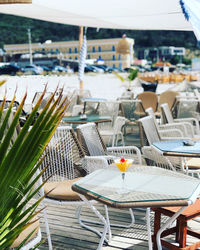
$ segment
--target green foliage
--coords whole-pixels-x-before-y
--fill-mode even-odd
[[[176,55],[174,56],[170,59],[170,63],[174,65],[178,64],[179,62],[180,64],[180,56]]]
[[[115,72],[113,72],[114,75],[123,82],[125,82],[125,87],[126,85],[127,90],[130,90],[131,86],[131,81],[132,81],[136,78],[138,73],[138,69],[136,69],[130,68],[128,72],[129,73],[127,77],[123,77],[123,76]],[[128,86],[126,83],[128,80]]]
[[[137,76],[138,72],[138,69],[134,69],[130,68],[128,72],[129,72],[129,73],[128,77],[129,81],[133,81]]]
[[[79,28],[76,26],[67,25],[36,20],[27,18],[10,15],[0,14],[0,45],[7,44],[24,43],[28,43],[27,29],[31,27],[32,37],[32,42],[40,42],[42,43],[47,40],[57,41],[78,40]],[[193,32],[185,31],[149,31],[141,30],[143,31],[129,30],[107,29],[100,29],[98,33],[95,28],[88,28],[87,33],[87,38],[91,39],[112,38],[121,37],[125,32],[127,36],[135,39],[135,48],[145,47],[160,46],[181,46],[189,48],[195,48],[197,44],[196,39]]]
[[[192,64],[192,60],[189,58],[183,57],[183,58],[182,62],[187,65],[191,65]]]
[[[0,219],[0,249],[9,249],[12,244],[19,234],[30,225],[30,220],[37,214],[36,209],[43,197],[27,208],[27,204],[38,191],[42,187],[35,185],[42,173],[37,173],[41,162],[38,162],[47,144],[63,116],[66,107],[65,100],[58,106],[59,96],[53,104],[54,93],[51,97],[32,127],[32,123],[42,101],[45,91],[44,91],[41,97],[38,101],[20,132],[14,139],[15,132],[19,122],[19,118],[22,111],[26,96],[26,94],[14,116],[11,120],[12,108],[15,97],[15,95],[8,109],[4,111],[5,99],[0,107],[0,180]]]

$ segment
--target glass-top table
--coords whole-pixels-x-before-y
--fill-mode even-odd
[[[93,199],[112,207],[119,208],[134,208],[138,207],[143,208],[167,206],[180,206],[180,208],[173,218],[170,218],[159,231],[164,231],[167,226],[175,220],[184,209],[195,201],[200,192],[200,180],[184,174],[160,168],[157,167],[142,166],[130,168],[132,170],[126,172],[125,181],[128,192],[121,194],[118,191],[122,182],[121,177],[121,173],[113,168],[97,170],[73,184],[72,189],[79,193],[80,197],[87,203],[87,198]],[[157,244],[159,249],[161,249],[160,237],[158,237]],[[151,250],[151,237],[149,237],[149,247]],[[147,230],[150,231],[150,223]],[[151,233],[147,234],[151,236]]]
[[[188,201],[192,198],[197,188],[200,191],[200,180],[180,173],[156,167],[146,167],[133,167],[131,171],[127,171],[125,179],[126,185],[128,192],[122,194],[118,193],[118,190],[122,181],[121,178],[121,172],[113,169],[100,169],[83,178],[74,184],[72,188],[75,191],[105,203],[110,206],[120,208],[146,207],[165,206],[184,206],[188,205]]]
[[[183,145],[185,144],[183,143],[188,141],[186,140],[173,140],[171,141],[162,141],[153,143],[152,145],[162,151],[164,156],[171,156],[190,157],[195,157],[200,158],[200,141],[194,141],[194,145],[190,146]]]
[[[84,124],[88,122],[93,122],[97,124],[100,123],[109,122],[113,121],[110,119],[112,118],[107,116],[91,115],[86,115],[88,116],[84,119],[81,118],[81,116],[69,116],[69,117],[67,116],[62,118],[62,120],[64,123],[79,124]]]

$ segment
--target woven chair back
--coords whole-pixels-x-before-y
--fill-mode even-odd
[[[158,122],[157,122],[155,114],[153,111],[154,110],[150,107],[148,108],[144,111],[148,114],[147,115],[152,117],[154,121],[155,125],[158,131],[159,129]]]
[[[179,94],[178,92],[170,90],[169,90],[167,91],[166,91],[160,94],[160,97],[157,110],[159,112],[161,112],[161,108],[160,106],[165,103],[168,103],[169,108],[171,111],[174,105],[176,100],[176,96],[180,95]]]
[[[107,102],[102,102],[100,103],[98,109],[100,117],[101,116],[109,116],[111,117],[113,122],[114,122],[114,121],[118,115],[119,109],[119,102],[115,101],[105,101]]]
[[[174,122],[172,114],[167,103],[165,103],[161,105],[161,116],[162,122],[163,124],[172,123]]]
[[[118,116],[114,122],[114,124],[113,128],[114,134],[117,134],[121,132],[123,126],[125,125],[126,119],[125,117]]]
[[[57,128],[52,138],[48,144],[45,150],[43,155],[44,159],[41,166],[41,169],[47,167],[43,175],[43,180],[58,181],[62,181],[70,179],[70,180],[83,175],[81,164],[81,160],[84,156],[84,152],[81,147],[71,127],[63,126]]]
[[[161,139],[159,133],[157,129],[154,121],[152,117],[151,116],[147,116],[138,120],[139,130],[141,146],[148,146],[155,142],[159,142]]]
[[[141,101],[137,100],[122,100],[120,101],[121,103],[121,108],[122,114],[125,118],[129,120],[134,120],[132,119],[136,120],[140,118],[140,116],[135,112],[138,105]]]
[[[137,99],[141,100],[142,101],[142,105],[144,109],[144,110],[150,107],[152,107],[153,111],[155,112],[157,108],[158,102],[158,97],[156,93],[149,91],[145,91],[147,92],[144,92],[138,95]]]
[[[85,124],[77,126],[77,132],[78,138],[84,151],[86,155],[91,156],[98,156],[107,155],[106,148],[105,144],[104,144],[102,139],[96,126],[94,123],[87,123],[89,124]]]
[[[188,118],[193,117],[198,119],[199,121],[199,100],[192,99],[180,99],[177,106],[177,118]]]
[[[74,105],[72,111],[72,116],[76,116],[80,115],[83,111],[83,105]]]

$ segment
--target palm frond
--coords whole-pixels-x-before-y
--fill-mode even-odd
[[[47,144],[51,138],[63,115],[69,103],[66,103],[66,99],[59,106],[58,103],[62,97],[60,96],[53,102],[56,92],[51,96],[46,105],[34,123],[35,116],[40,106],[46,90],[46,87],[21,130],[15,139],[13,135],[19,123],[19,119],[26,97],[26,93],[25,95],[12,119],[11,118],[13,104],[15,99],[15,94],[9,108],[5,111],[4,107],[6,99],[4,99],[0,107],[0,139],[1,143],[0,148],[0,205],[1,203],[0,210],[0,249],[6,249],[10,247],[14,241],[23,230],[30,225],[30,220],[37,214],[36,210],[43,197],[42,197],[27,208],[27,204],[39,191],[42,185],[36,185],[42,174],[42,172],[38,173],[38,170],[41,163],[40,159]]]

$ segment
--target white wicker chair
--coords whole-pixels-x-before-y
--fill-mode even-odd
[[[109,123],[109,122],[99,124],[99,129],[105,130],[106,129],[112,129],[113,125],[115,120],[118,115],[119,111],[119,102],[117,101],[107,101],[103,102],[100,102],[98,108],[98,112],[100,116],[107,116],[111,117],[111,121],[113,121]]]
[[[192,158],[188,160],[182,157],[167,157],[163,156],[163,152],[157,149],[153,146],[152,147],[152,143],[161,141],[164,138],[161,138],[158,130],[157,129],[153,119],[151,116],[148,116],[143,118],[139,119],[138,124],[139,122],[139,129],[142,148],[143,157],[145,158],[147,165],[157,166],[162,167],[164,167],[168,169],[180,171],[187,174],[196,175],[199,177],[200,169],[200,165],[197,158]],[[171,140],[173,138],[167,137],[168,140]],[[169,133],[171,133],[170,131],[169,129]]]
[[[86,175],[87,163],[91,162],[87,165],[92,166],[93,169],[107,167],[107,162],[103,159],[94,159],[90,157],[84,158],[84,153],[71,127],[63,126],[57,128],[52,138],[48,144],[45,150],[44,155],[44,159],[41,166],[41,170],[46,168],[43,174],[43,180],[46,182],[41,190],[41,196],[45,195],[45,198],[43,202],[43,206],[47,203],[52,203],[56,204],[65,205],[76,204],[77,206],[83,204],[83,202],[80,198],[78,194],[72,191],[71,187],[73,183],[77,181],[82,176]],[[100,235],[98,231],[84,224],[80,217],[81,210],[77,208],[77,213],[76,213],[79,223],[84,227]],[[47,217],[45,223],[48,239],[49,245],[49,249],[52,249],[51,240],[48,224]]]
[[[127,158],[134,159],[134,164],[142,164],[141,154],[139,149],[138,148],[134,146],[116,147],[108,147],[107,149],[101,137],[96,125],[93,123],[87,123],[89,124],[85,124],[77,126],[77,130],[78,138],[79,139],[84,150],[86,154],[86,155],[95,157],[106,160],[110,163],[112,163],[115,158],[123,158],[121,157]],[[135,220],[134,221],[134,216],[132,210],[133,209],[129,209],[131,217],[131,223],[127,225],[115,225],[111,224],[111,226],[113,225],[114,226],[123,227],[127,228],[132,226]],[[130,170],[131,172],[131,167]]]
[[[178,123],[162,124],[158,124],[155,114],[153,111],[153,110],[151,107],[145,110],[145,111],[148,115],[152,117],[154,121],[154,123],[161,137],[161,138],[166,137],[170,137],[172,139],[178,139],[180,138],[189,139],[189,137],[183,135],[187,134],[186,133],[184,125]],[[170,134],[169,132],[168,130],[170,130]]]
[[[141,156],[140,152],[138,148],[134,146],[110,147],[106,147],[97,127],[94,123],[89,123],[77,126],[77,132],[79,141],[80,141],[84,151],[86,155],[91,156],[96,156],[105,158],[112,161],[114,158],[119,157],[129,158],[134,159],[134,163],[137,164],[141,164]]]
[[[111,129],[103,130],[99,129],[99,132],[103,138],[106,137],[108,137],[108,145],[112,144],[112,147],[117,146],[118,144],[119,139],[121,139],[123,147],[125,145],[124,142],[124,137],[122,131],[122,127],[125,125],[126,119],[125,117],[117,116],[117,117],[114,122],[113,127]]]
[[[77,116],[81,114],[82,112],[83,114],[83,105],[74,105],[72,109],[72,116]]]
[[[190,99],[182,98],[178,100],[177,107],[177,117],[178,119],[187,118],[194,118],[200,121],[199,108],[199,100],[196,98]]]
[[[168,124],[175,123],[181,123],[183,128],[182,131],[184,136],[187,136],[191,138],[198,137],[200,136],[199,133],[200,132],[199,128],[199,124],[198,120],[194,118],[190,118],[174,119],[170,111],[167,103],[161,105],[161,110],[162,120],[163,124],[170,123]]]

